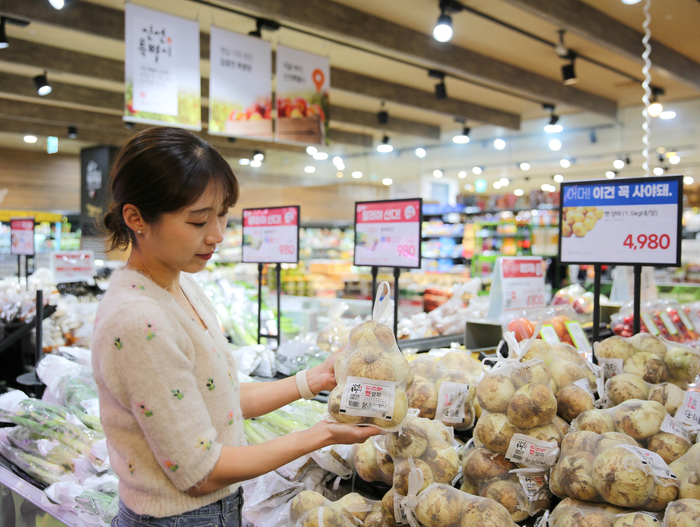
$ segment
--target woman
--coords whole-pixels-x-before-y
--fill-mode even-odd
[[[148,524],[162,527],[239,526],[241,499],[240,482],[259,476],[327,445],[362,442],[379,430],[326,423],[260,445],[246,446],[242,419],[263,415],[293,401],[334,387],[333,356],[321,365],[287,379],[271,383],[238,383],[235,365],[211,304],[190,275],[202,270],[223,238],[228,209],[238,201],[238,183],[229,165],[211,145],[185,130],[164,127],[147,129],[133,137],[118,154],[111,173],[113,204],[103,219],[113,249],[132,247],[126,266],[115,272],[97,314],[93,344],[93,365],[99,389],[101,417],[107,439],[112,468],[119,477],[120,508],[112,526],[131,527]]]

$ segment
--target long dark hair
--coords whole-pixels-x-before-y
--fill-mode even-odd
[[[195,202],[212,182],[218,185],[224,196],[225,211],[237,202],[239,195],[239,184],[230,166],[212,145],[190,132],[179,128],[167,127],[155,127],[141,131],[130,139],[119,152],[111,169],[110,180],[113,201],[103,218],[103,233],[110,239],[111,250],[127,248],[130,243],[136,243],[135,234],[126,224],[123,218],[123,208],[127,203],[136,206],[147,224],[156,224],[165,213],[176,212]]]

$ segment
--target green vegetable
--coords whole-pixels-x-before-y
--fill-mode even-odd
[[[37,456],[32,455],[13,447],[8,442],[0,441],[0,453],[11,462],[30,476],[37,481],[49,485],[58,482],[60,478],[70,473],[63,467]]]
[[[80,458],[80,454],[56,439],[48,439],[40,435],[32,433],[29,429],[19,426],[11,431],[7,436],[9,441],[12,446],[34,456],[41,457],[51,462],[64,467],[69,470],[73,471],[76,459]]]

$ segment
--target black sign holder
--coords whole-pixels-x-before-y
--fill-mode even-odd
[[[275,263],[275,262],[247,262],[242,257],[242,262],[247,263],[258,263],[258,305],[257,328],[257,343],[260,345],[262,337],[268,340],[276,340],[278,350],[281,344],[281,263],[276,262],[276,301],[277,309],[276,315],[277,335],[272,335],[267,332],[263,333],[261,325],[262,319],[261,313],[262,311],[262,289],[263,269],[264,263]],[[297,257],[296,262],[284,262],[287,263],[299,263],[299,239],[300,217],[300,206],[283,206],[281,207],[276,207],[249,209],[243,209],[242,225],[244,225],[246,210],[266,210],[277,209],[296,208],[297,212],[297,236],[296,253]],[[245,244],[245,235],[244,233],[242,243]]]
[[[36,307],[35,322],[35,358],[34,371],[17,376],[17,382],[21,384],[32,388],[35,396],[39,397],[40,388],[43,384],[36,374],[38,365],[43,356],[43,321],[44,315],[43,294],[43,290],[37,290],[35,302]]]
[[[593,263],[595,272],[594,283],[594,298],[592,343],[599,341],[600,327],[600,304],[602,265],[611,265],[632,266],[634,274],[633,313],[633,334],[639,334],[641,326],[640,320],[641,312],[641,277],[643,265],[650,266],[677,267],[681,265],[682,216],[683,192],[683,176],[672,176],[650,177],[642,180],[632,179],[624,180],[633,183],[647,183],[666,182],[674,180],[678,181],[678,189],[677,246],[676,262],[672,264],[665,264],[661,265],[654,263],[641,264],[637,262],[632,263],[624,262]],[[560,191],[560,203],[558,259],[561,265],[577,264],[590,266],[591,262],[578,262],[562,261],[562,231],[565,188],[569,186],[598,184],[603,183],[611,184],[610,180],[587,180],[562,183]]]

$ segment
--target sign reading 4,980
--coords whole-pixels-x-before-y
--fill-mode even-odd
[[[683,192],[682,176],[665,176],[667,177],[585,181],[561,183],[561,206],[559,256],[562,264],[586,264],[595,263],[625,265],[651,265],[680,266],[681,219]]]

